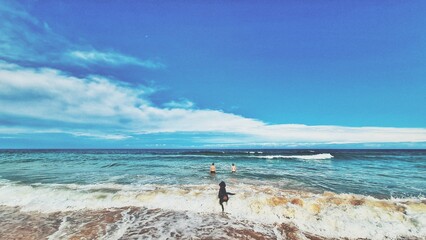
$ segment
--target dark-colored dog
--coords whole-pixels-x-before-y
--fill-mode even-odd
[[[226,189],[226,185],[224,181],[221,181],[219,185],[220,187],[218,195],[219,200],[219,204],[220,204],[222,208],[222,212],[224,212],[224,209],[223,202],[227,202],[229,199],[229,195],[236,195],[233,193],[227,192]]]

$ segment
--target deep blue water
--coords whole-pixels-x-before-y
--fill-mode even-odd
[[[270,185],[284,189],[305,190],[320,193],[324,191],[369,195],[382,198],[397,197],[426,197],[426,150],[0,150],[0,179],[22,184],[87,184],[110,183],[139,185],[152,184],[203,184],[216,183],[222,180],[240,183]],[[217,174],[211,175],[208,168],[214,162],[217,168]],[[232,162],[236,164],[238,172],[233,174],[230,170]]]

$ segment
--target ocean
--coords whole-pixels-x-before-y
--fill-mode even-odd
[[[229,150],[134,150],[0,150],[0,239],[337,239],[426,239],[426,150]],[[226,183],[228,192],[232,192],[223,214],[217,196],[221,180]],[[213,162],[216,166],[217,174],[211,174],[208,169]],[[231,173],[231,164],[236,164],[237,173]]]

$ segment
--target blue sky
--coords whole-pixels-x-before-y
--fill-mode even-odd
[[[0,6],[0,148],[165,148],[188,147],[211,148],[351,148],[426,148],[426,143],[426,19],[424,15],[426,5],[425,1],[271,1],[264,3],[256,1],[51,1],[1,1]]]

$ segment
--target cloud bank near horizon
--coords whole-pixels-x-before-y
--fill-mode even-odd
[[[100,76],[75,77],[61,71],[49,68],[37,68],[25,67],[15,64],[0,62],[0,118],[4,124],[0,130],[0,134],[63,133],[79,137],[94,138],[109,140],[121,140],[139,136],[166,133],[194,133],[205,134],[201,141],[205,144],[227,144],[270,146],[281,144],[339,144],[362,143],[388,143],[409,142],[413,143],[426,142],[426,129],[422,128],[357,127],[333,126],[309,126],[301,124],[268,124],[259,120],[224,112],[219,110],[201,109],[195,109],[192,102],[185,100],[179,105],[178,101],[167,104],[163,107],[155,106],[150,99],[150,95],[156,90],[141,85],[137,86]],[[208,133],[215,133],[210,138]]]

